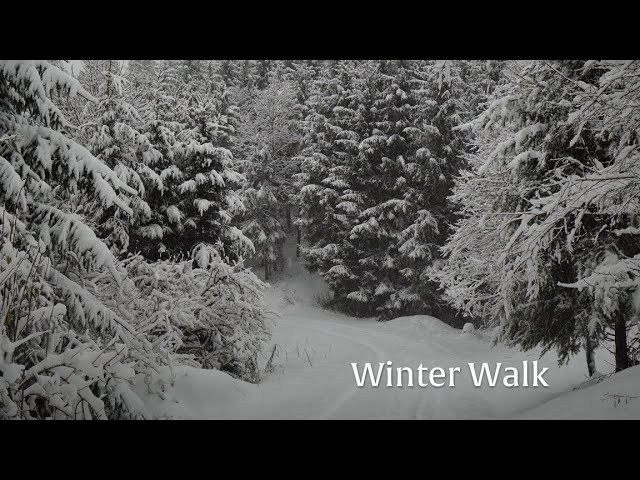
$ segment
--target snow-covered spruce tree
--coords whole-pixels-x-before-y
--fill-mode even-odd
[[[398,293],[391,294],[383,308],[388,315],[396,315],[401,312],[428,312],[449,323],[462,322],[441,298],[438,287],[429,274],[433,267],[442,263],[439,247],[444,244],[455,216],[453,205],[448,198],[453,186],[453,180],[465,165],[462,157],[466,149],[467,135],[455,130],[468,106],[463,100],[465,87],[460,77],[460,67],[463,62],[439,61],[405,66],[400,65],[400,79],[405,78],[407,89],[405,95],[414,97],[416,102],[412,116],[401,116],[407,105],[400,103],[395,106],[390,117],[400,116],[407,125],[401,132],[407,136],[406,149],[401,154],[405,165],[397,180],[405,179],[401,186],[402,214],[394,205],[394,212],[399,218],[395,228],[400,230],[388,251],[400,276],[392,281]]]
[[[234,132],[233,106],[225,99],[226,92],[218,78],[211,77],[209,64],[188,64],[157,62],[151,79],[147,101],[142,109],[143,131],[150,141],[162,154],[162,160],[154,165],[163,182],[164,190],[148,199],[162,231],[160,249],[171,255],[168,261],[151,264],[132,257],[128,261],[128,271],[134,284],[131,288],[135,293],[125,306],[137,317],[144,318],[141,327],[152,336],[169,342],[182,362],[192,357],[193,365],[224,370],[247,381],[258,382],[257,355],[271,334],[262,300],[263,284],[240,263],[228,264],[252,246],[224,217],[225,212],[212,202],[210,208],[221,216],[220,229],[222,237],[205,236],[189,250],[185,237],[191,228],[217,217],[206,215],[189,217],[191,191],[183,185],[192,178],[202,187],[201,200],[215,199],[202,180],[206,174],[213,182],[223,180],[217,187],[223,201],[222,206],[230,212],[243,206],[235,203],[234,192],[223,189],[237,186],[237,175],[224,162],[215,163],[215,153],[227,154],[226,147],[231,145]],[[191,161],[206,163],[211,152],[209,169],[204,171],[195,170]],[[176,253],[191,259],[175,264]],[[190,79],[186,85],[179,80],[181,73]],[[146,258],[156,258],[151,248],[146,253]]]
[[[465,175],[455,191],[464,215],[445,249],[450,258],[441,278],[455,304],[484,317],[493,325],[499,325],[502,338],[526,349],[539,345],[558,350],[561,363],[585,345],[597,342],[610,331],[614,336],[617,371],[631,365],[627,332],[637,321],[638,273],[638,134],[638,62],[576,61],[530,62],[520,68],[483,115],[473,124],[487,143],[476,152],[477,173]]]
[[[282,195],[279,182],[275,176],[271,165],[273,161],[269,150],[264,147],[252,154],[249,160],[250,164],[244,169],[244,173],[248,180],[247,187],[241,191],[241,196],[246,209],[241,221],[241,230],[252,242],[256,252],[254,258],[262,262],[264,269],[265,280],[268,280],[271,274],[282,259],[282,247],[286,237],[285,224],[285,217],[287,213],[286,203],[287,197]]]
[[[135,188],[138,194],[130,199],[131,215],[113,207],[105,208],[99,203],[87,204],[86,212],[91,212],[98,233],[118,256],[128,251],[130,233],[137,230],[138,236],[147,236],[150,241],[156,239],[159,232],[157,226],[145,226],[151,215],[151,210],[145,199],[150,190],[163,190],[162,179],[153,168],[162,158],[161,153],[150,143],[148,138],[133,126],[141,124],[140,115],[132,105],[126,101],[124,89],[128,80],[120,74],[122,68],[118,61],[97,61],[104,69],[96,80],[94,73],[95,68],[89,66],[86,74],[82,70],[78,80],[98,81],[97,92],[98,103],[87,102],[83,109],[83,124],[79,126],[77,138],[93,155],[114,171],[123,182]],[[93,61],[86,61],[83,65],[90,66]]]
[[[334,294],[335,301],[345,308],[345,296],[357,287],[359,279],[343,266],[343,258],[347,256],[349,232],[356,223],[363,204],[361,193],[350,188],[350,177],[359,173],[357,166],[358,146],[362,139],[369,136],[368,116],[371,100],[365,98],[366,71],[370,74],[375,67],[371,64],[359,64],[344,60],[331,68],[327,67],[314,83],[308,102],[309,112],[303,123],[303,148],[300,155],[301,173],[296,175],[299,187],[298,202],[300,209],[297,223],[303,232],[305,244],[302,249],[307,267],[312,271],[319,271],[328,282]]]
[[[256,82],[256,70],[255,61],[249,60],[241,60],[238,71],[238,83],[237,87],[241,89],[246,88],[251,89],[255,86]]]
[[[257,60],[255,63],[255,86],[260,89],[264,88],[268,85],[271,73],[275,66],[275,61],[271,60]]]
[[[459,100],[460,84],[451,61],[432,64],[406,62],[381,62],[377,89],[379,93],[374,103],[375,110],[371,120],[373,128],[371,136],[361,142],[359,148],[369,170],[358,177],[359,187],[366,195],[368,207],[359,214],[359,223],[350,232],[350,242],[366,254],[364,258],[359,256],[351,268],[352,272],[371,281],[360,282],[358,290],[348,294],[348,298],[374,306],[379,317],[387,318],[406,313],[424,313],[441,314],[436,287],[425,273],[438,257],[438,246],[444,242],[450,211],[447,200],[453,175],[457,174],[461,165],[462,139],[451,129],[460,122],[458,111],[462,110]]]
[[[313,83],[318,77],[322,68],[322,61],[314,60],[300,60],[293,63],[295,70],[287,74],[282,75],[282,78],[293,83],[296,87],[296,93],[299,106],[304,107],[308,98],[310,97]]]
[[[296,102],[294,90],[290,84],[274,77],[268,87],[262,90],[244,93],[245,99],[240,109],[236,151],[236,157],[240,159],[242,172],[248,181],[241,194],[247,210],[242,217],[241,229],[252,241],[256,250],[256,258],[263,262],[265,270],[265,279],[269,278],[271,272],[283,260],[281,249],[286,236],[286,231],[291,225],[291,208],[295,191],[292,177],[298,170],[295,156],[301,138],[296,130]]]
[[[506,62],[501,60],[470,60],[466,61],[458,61],[454,62],[458,70],[459,77],[463,86],[461,93],[461,98],[466,111],[460,112],[461,116],[464,121],[469,121],[482,113],[487,106],[495,89],[503,82],[505,77],[502,72]]]
[[[147,259],[155,259],[180,250],[180,233],[184,230],[183,215],[178,206],[182,198],[179,187],[183,181],[183,173],[175,163],[175,150],[179,136],[186,127],[183,123],[176,121],[179,116],[181,95],[183,85],[178,76],[178,70],[168,62],[157,61],[150,65],[145,63],[139,66],[137,60],[129,63],[132,87],[127,90],[127,97],[136,108],[140,115],[139,132],[145,135],[152,146],[160,154],[160,158],[150,167],[160,178],[159,186],[147,190],[145,198],[150,210],[149,218],[138,228],[131,233],[130,251],[142,253]]]
[[[94,286],[96,282],[108,282],[118,288],[122,283],[122,273],[108,247],[98,239],[81,214],[79,205],[90,203],[132,214],[130,204],[137,191],[126,185],[113,170],[60,131],[69,128],[63,115],[52,99],[63,95],[80,96],[89,101],[98,102],[71,77],[45,61],[1,61],[0,67],[0,418],[144,418],[148,416],[140,399],[130,387],[134,375],[149,373],[157,364],[157,351],[133,325],[98,299]]]
[[[438,256],[438,247],[444,240],[451,210],[446,200],[451,186],[451,178],[460,168],[461,139],[451,129],[459,123],[458,113],[460,106],[454,88],[460,89],[459,81],[453,83],[450,64],[429,65],[423,62],[378,62],[364,66],[353,85],[346,88],[340,83],[335,104],[327,107],[330,124],[323,115],[318,122],[309,124],[301,197],[306,217],[300,220],[312,245],[304,251],[307,261],[327,279],[339,303],[361,313],[375,313],[382,319],[413,312],[438,314],[436,286],[425,273]],[[330,67],[339,70],[345,68],[339,63]],[[329,127],[333,137],[324,134]],[[317,110],[317,105],[310,101],[310,107]],[[339,81],[340,74],[331,81]]]
[[[228,88],[240,86],[240,73],[241,73],[239,61],[226,59],[228,60],[221,60],[216,62],[215,70],[217,74],[221,77],[224,83]]]
[[[194,77],[192,85],[182,93],[184,106],[179,112],[179,121],[184,124],[184,129],[178,133],[174,151],[174,163],[180,172],[182,181],[178,188],[181,197],[177,207],[184,227],[170,243],[178,248],[177,253],[189,254],[199,243],[218,244],[223,260],[232,262],[254,251],[252,243],[231,221],[246,210],[238,191],[246,179],[238,172],[231,151],[237,120],[236,107],[232,103],[225,85],[219,78],[206,76]]]
[[[165,62],[153,60],[130,60],[127,65],[125,75],[130,81],[136,93],[142,94],[143,92],[139,87],[145,86],[149,87],[155,83],[157,75],[157,69],[163,66]],[[142,111],[142,106],[138,107],[135,102],[135,100],[129,102],[136,107],[138,111]]]

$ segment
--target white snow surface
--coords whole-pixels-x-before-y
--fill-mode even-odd
[[[272,343],[277,345],[272,372],[264,374],[261,384],[251,384],[235,379],[223,372],[178,366],[175,385],[167,391],[164,400],[144,393],[146,387],[141,381],[137,386],[153,416],[160,418],[195,419],[487,419],[640,418],[640,376],[640,367],[634,367],[589,386],[580,385],[587,380],[585,356],[580,354],[563,367],[558,367],[556,355],[549,353],[541,357],[539,350],[523,352],[500,345],[494,347],[482,334],[465,334],[433,317],[421,315],[400,318],[387,322],[352,317],[320,308],[314,297],[329,291],[322,279],[306,271],[294,257],[283,273],[279,272],[267,293],[267,305],[280,314],[275,327]],[[361,372],[364,362],[371,362],[376,370],[379,363],[389,361],[396,367],[462,367],[453,387],[417,387],[417,378],[413,387],[386,387],[386,375],[378,387],[356,385],[351,362],[357,362]],[[549,371],[544,375],[549,387],[474,387],[467,364],[487,362],[493,367],[497,361],[506,366],[521,367],[524,360],[539,360],[539,368],[548,367]],[[598,371],[611,372],[613,360],[607,351],[597,351]],[[263,369],[272,351],[267,351],[260,360]]]
[[[635,366],[607,378],[598,383],[563,394],[537,407],[524,412],[516,418],[522,419],[598,419],[607,420],[640,419],[640,366]]]

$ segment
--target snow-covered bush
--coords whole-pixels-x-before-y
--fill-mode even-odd
[[[143,319],[137,326],[161,344],[170,345],[181,361],[191,360],[192,364],[208,368],[226,371],[244,380],[255,382],[259,380],[257,357],[271,337],[269,315],[263,303],[263,292],[265,285],[250,270],[243,268],[241,264],[229,265],[221,259],[218,249],[210,245],[200,244],[193,251],[193,261],[148,263],[139,256],[127,260],[129,274],[127,291],[131,292],[123,308],[130,311],[131,317]]]
[[[130,382],[137,372],[147,372],[147,366],[155,366],[155,356],[150,344],[140,337],[134,328],[101,303],[87,290],[52,265],[51,258],[45,255],[46,247],[44,242],[37,242],[26,232],[28,245],[24,250],[16,246],[9,235],[3,234],[0,264],[0,313],[3,323],[0,327],[0,418],[147,418],[141,400],[132,392]],[[26,226],[3,211],[5,221],[13,221],[19,230]]]

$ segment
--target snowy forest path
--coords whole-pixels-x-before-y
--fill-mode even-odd
[[[300,268],[276,279],[266,294],[271,308],[279,313],[273,341],[280,346],[279,368],[265,377],[260,387],[264,395],[270,389],[275,398],[282,395],[277,390],[288,392],[283,404],[276,402],[267,415],[255,413],[259,418],[365,419],[374,418],[397,419],[474,418],[506,418],[548,400],[581,379],[577,368],[558,370],[556,356],[549,354],[540,359],[538,350],[524,353],[502,346],[492,347],[487,339],[455,329],[432,317],[424,316],[405,317],[387,322],[378,322],[371,318],[356,318],[322,308],[315,299],[326,291],[326,285],[317,277]],[[500,362],[505,366],[521,367],[523,360],[538,360],[541,366],[550,367],[549,377],[558,380],[548,389],[509,389],[502,386],[479,388],[473,385],[468,362],[496,364]],[[427,368],[441,367],[448,372],[448,368],[460,367],[460,372],[455,375],[455,387],[418,386],[417,369],[420,364]],[[385,364],[378,387],[372,387],[369,381],[362,387],[357,386],[352,365],[354,361],[361,373],[365,363],[370,363],[375,373],[381,364]],[[413,387],[407,386],[407,377],[403,375],[403,386],[397,386],[396,367],[408,367],[414,370]],[[387,387],[386,361],[392,361],[393,387]],[[300,355],[300,345],[305,345]],[[423,379],[428,380],[428,370]],[[246,412],[254,419],[254,413]]]
[[[174,391],[168,399],[151,408],[171,418],[248,419],[461,419],[511,418],[546,402],[567,391],[584,379],[584,363],[580,357],[567,367],[558,368],[556,355],[550,354],[540,357],[540,351],[520,352],[501,345],[492,347],[489,340],[480,335],[464,333],[432,317],[421,315],[379,322],[372,318],[357,318],[322,308],[317,300],[328,291],[321,278],[304,270],[294,257],[288,268],[274,277],[265,293],[267,307],[277,314],[271,344],[259,360],[264,374],[261,382],[257,385],[239,381],[220,371],[179,367]],[[534,388],[474,387],[467,363],[521,367],[524,360],[538,360],[540,368],[549,367],[545,377],[551,386]],[[459,367],[461,372],[455,374],[455,387],[450,387],[446,376],[444,386],[419,386],[417,368],[421,365],[428,370],[422,379],[429,384],[428,371],[439,366],[448,373],[450,368]],[[372,387],[368,377],[363,387],[357,386],[352,363],[356,363],[361,376],[366,362],[370,362],[374,375],[383,367],[378,387]],[[402,378],[404,386],[397,386],[397,367],[407,367],[413,370],[413,387],[408,386],[406,371]],[[388,360],[392,362],[392,387],[387,386],[386,368]],[[270,370],[263,371],[273,352]]]

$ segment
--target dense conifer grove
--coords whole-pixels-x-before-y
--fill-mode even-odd
[[[133,386],[141,381],[160,398],[171,385],[158,372],[181,365],[221,370],[247,382],[260,382],[259,356],[269,349],[273,316],[263,302],[269,280],[287,264],[282,246],[294,237],[305,266],[328,282],[332,295],[321,302],[327,308],[383,321],[410,314],[430,314],[458,328],[467,322],[493,331],[495,340],[527,349],[539,346],[559,351],[561,362],[584,351],[592,374],[594,348],[608,345],[615,353],[616,371],[640,363],[640,70],[638,61],[286,60],[151,61],[147,60],[29,61],[0,61],[0,419],[152,418]]]

